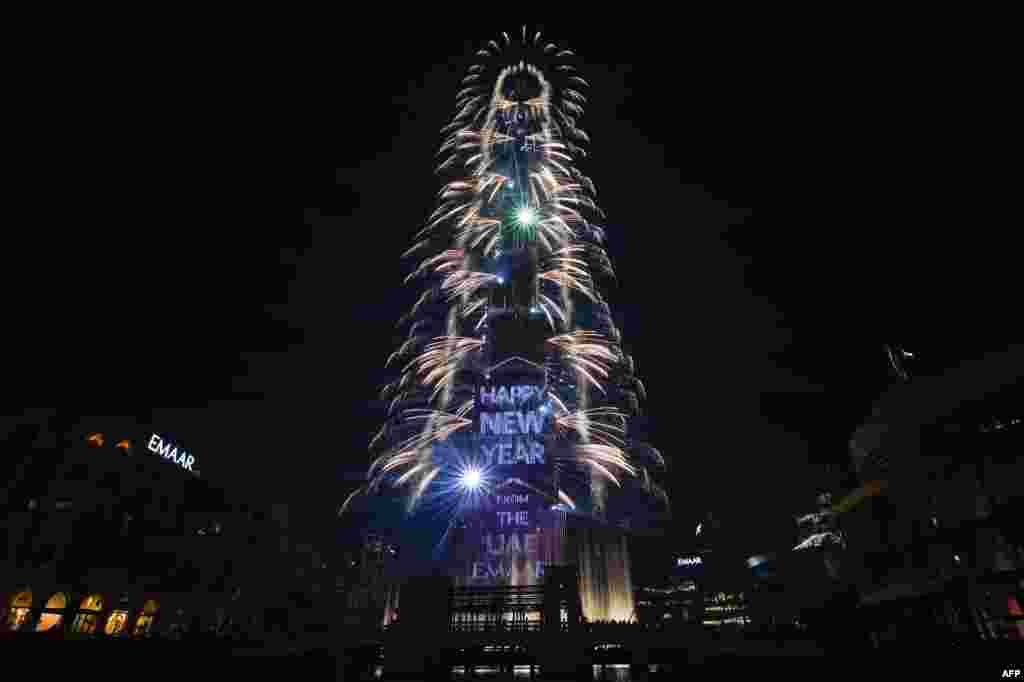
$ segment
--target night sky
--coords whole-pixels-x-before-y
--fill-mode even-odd
[[[582,167],[596,184],[618,282],[606,295],[647,390],[650,441],[672,461],[669,487],[681,536],[690,536],[698,516],[713,510],[746,539],[787,535],[793,514],[810,509],[817,489],[842,482],[849,435],[888,381],[882,343],[977,330],[975,306],[954,258],[971,258],[938,222],[963,223],[965,209],[950,188],[967,186],[941,174],[944,152],[920,117],[930,75],[919,72],[908,87],[906,63],[894,48],[866,55],[807,39],[756,50],[725,36],[712,47],[692,40],[698,31],[569,28],[544,32],[582,55],[581,70],[591,85],[583,126],[593,139]],[[131,272],[103,276],[96,292],[109,307],[104,324],[130,318],[134,331],[101,348],[103,383],[119,382],[122,405],[168,405],[153,412],[154,425],[176,436],[204,460],[204,477],[291,501],[318,535],[335,533],[335,509],[367,467],[366,444],[384,416],[375,394],[390,379],[383,362],[401,339],[394,325],[419,293],[401,283],[409,269],[399,258],[436,204],[435,156],[463,74],[476,47],[505,26],[398,35],[389,51],[350,33],[304,69],[288,104],[269,106],[272,94],[253,85],[237,115],[266,108],[259,124],[220,114],[204,122],[195,160],[160,172],[131,214],[140,232],[115,248]],[[228,200],[214,187],[221,173],[233,190]],[[203,186],[191,186],[185,168],[194,168]],[[297,199],[304,207],[301,223],[291,208]],[[983,220],[986,210],[975,207],[970,219]],[[983,288],[972,274],[971,291]]]

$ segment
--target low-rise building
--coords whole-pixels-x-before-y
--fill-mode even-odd
[[[201,477],[201,456],[130,418],[84,418],[66,431],[49,435],[18,453],[19,463],[3,492],[4,521],[0,527],[0,628],[7,631],[119,637],[176,636],[198,632],[291,647],[300,634],[319,633],[326,639],[332,607],[328,561],[310,543],[300,540],[291,526],[288,504],[243,500]]]

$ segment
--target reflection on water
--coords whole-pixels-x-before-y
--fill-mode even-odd
[[[617,530],[584,528],[579,530],[578,563],[580,574],[580,596],[583,614],[590,622],[605,621],[632,621],[635,610],[626,536]]]

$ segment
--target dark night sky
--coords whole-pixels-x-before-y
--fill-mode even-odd
[[[970,324],[950,256],[960,248],[936,223],[961,220],[967,186],[937,170],[945,156],[921,118],[933,77],[918,72],[909,86],[903,77],[912,67],[898,48],[878,48],[870,55],[811,40],[754,48],[738,38],[696,43],[693,26],[680,33],[616,30],[614,41],[595,28],[544,31],[582,54],[582,71],[591,84],[584,127],[593,138],[584,168],[598,186],[598,201],[607,213],[608,250],[619,278],[608,297],[647,390],[651,442],[673,460],[670,489],[680,527],[689,533],[702,512],[714,509],[751,538],[785,530],[788,515],[810,507],[817,487],[832,481],[824,465],[846,461],[846,438],[887,380],[881,345],[888,339],[914,339]],[[211,186],[220,172],[242,187],[230,202],[205,187],[201,198],[173,171],[178,187],[153,190],[160,203],[134,215],[188,223],[147,253],[143,238],[120,250],[139,262],[135,285],[116,275],[100,289],[103,300],[121,302],[142,329],[129,351],[104,351],[109,373],[121,375],[135,402],[165,405],[153,417],[204,458],[207,477],[255,488],[294,502],[326,533],[337,505],[366,467],[365,444],[383,417],[374,396],[389,378],[382,365],[398,339],[394,325],[419,293],[401,284],[407,270],[398,258],[435,204],[434,156],[469,57],[493,32],[483,25],[473,32],[425,32],[397,38],[388,57],[350,35],[302,71],[300,95],[231,141],[247,151],[221,154],[196,172]],[[303,220],[259,207],[294,204],[302,202]],[[250,160],[283,183],[253,180]],[[233,116],[216,117],[210,125],[232,132]],[[253,86],[253,103],[273,99]]]

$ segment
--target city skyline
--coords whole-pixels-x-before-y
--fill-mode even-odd
[[[757,523],[801,512],[809,475],[827,483],[825,464],[844,465],[849,436],[889,380],[882,344],[894,336],[947,343],[946,308],[961,336],[982,335],[976,314],[954,304],[942,263],[954,246],[924,226],[879,219],[888,203],[919,205],[928,190],[870,159],[886,158],[884,125],[841,108],[848,85],[868,101],[873,90],[844,76],[862,70],[879,74],[880,88],[895,91],[878,62],[862,65],[835,59],[836,78],[814,85],[779,77],[798,55],[783,50],[760,69],[729,61],[709,70],[700,52],[666,42],[669,33],[610,31],[556,30],[586,59],[585,72],[598,96],[588,108],[589,128],[601,153],[586,159],[611,224],[610,255],[618,273],[614,310],[647,388],[650,441],[675,461],[669,490],[683,530],[709,508]],[[404,34],[403,43],[422,60],[379,63],[372,72],[347,68],[343,88],[316,96],[309,142],[303,146],[298,187],[307,207],[301,224],[271,226],[266,215],[242,233],[213,226],[222,202],[185,198],[189,221],[158,217],[147,233],[168,235],[150,256],[135,241],[105,245],[111,258],[129,269],[83,280],[94,301],[113,300],[94,336],[63,352],[76,360],[63,399],[115,414],[126,403],[161,405],[152,425],[175,433],[204,463],[204,474],[291,498],[331,528],[338,487],[357,484],[365,472],[365,443],[377,428],[382,406],[373,398],[386,379],[381,367],[394,345],[394,312],[411,306],[415,292],[400,285],[407,273],[395,259],[429,213],[437,182],[419,159],[430,159],[472,46],[494,32],[483,27],[447,36]],[[354,38],[341,47],[338,63],[354,62],[373,42]],[[141,266],[154,260],[167,272],[201,275],[165,277]],[[390,254],[377,261],[343,254]],[[113,329],[135,329],[127,343]],[[670,85],[686,73],[685,89]],[[409,200],[394,201],[396,185]],[[361,92],[356,103],[342,95]]]
[[[802,667],[796,657],[873,668],[934,650],[925,667],[987,664],[1006,677],[1024,633],[1020,479],[1024,346],[1015,343],[1019,260],[1001,204],[1012,178],[988,160],[1004,129],[1006,88],[988,88],[990,52],[965,52],[948,33],[884,22],[843,36],[831,28],[788,36],[754,23],[755,42],[733,26],[633,12],[577,14],[572,24],[466,21],[436,7],[434,22],[349,16],[322,46],[306,35],[297,60],[260,35],[257,49],[93,40],[56,77],[53,101],[21,103],[45,122],[23,176],[43,196],[12,236],[47,235],[38,246],[8,240],[10,284],[4,388],[21,403],[0,415],[5,557],[0,563],[0,634],[38,668],[78,639],[104,657],[161,659],[193,675],[209,672],[208,654],[264,667],[280,655],[294,676],[423,679],[499,674],[507,677],[665,679],[733,665]],[[544,82],[514,58],[507,90],[466,91],[481,48],[507,31],[514,42],[523,23],[573,54],[587,89],[562,103],[587,132],[586,155],[569,149],[581,175],[552,166],[540,184],[557,193],[569,177],[601,206],[604,254],[590,252],[582,276],[574,252],[530,247],[560,232],[549,205],[525,200],[523,170],[544,153]],[[406,370],[459,378],[444,412],[425,415],[442,428],[430,457],[372,445],[396,395],[382,391]],[[469,150],[508,166],[481,187],[450,185],[434,173],[453,109],[498,92],[497,112],[528,109],[527,119],[497,115]],[[402,258],[444,200],[486,190],[490,205],[469,262],[437,249]],[[590,456],[623,486],[605,502],[589,477],[554,467],[585,441],[580,386],[639,412],[607,418]],[[405,281],[419,266],[464,305],[465,323],[436,326],[417,350],[399,321],[432,283]],[[616,453],[619,440],[646,442],[668,465],[630,472]],[[549,283],[576,291],[580,326],[558,329],[567,302]],[[442,335],[484,376],[461,383]],[[395,431],[394,444],[425,445],[408,423]],[[494,148],[516,138],[514,154]]]

